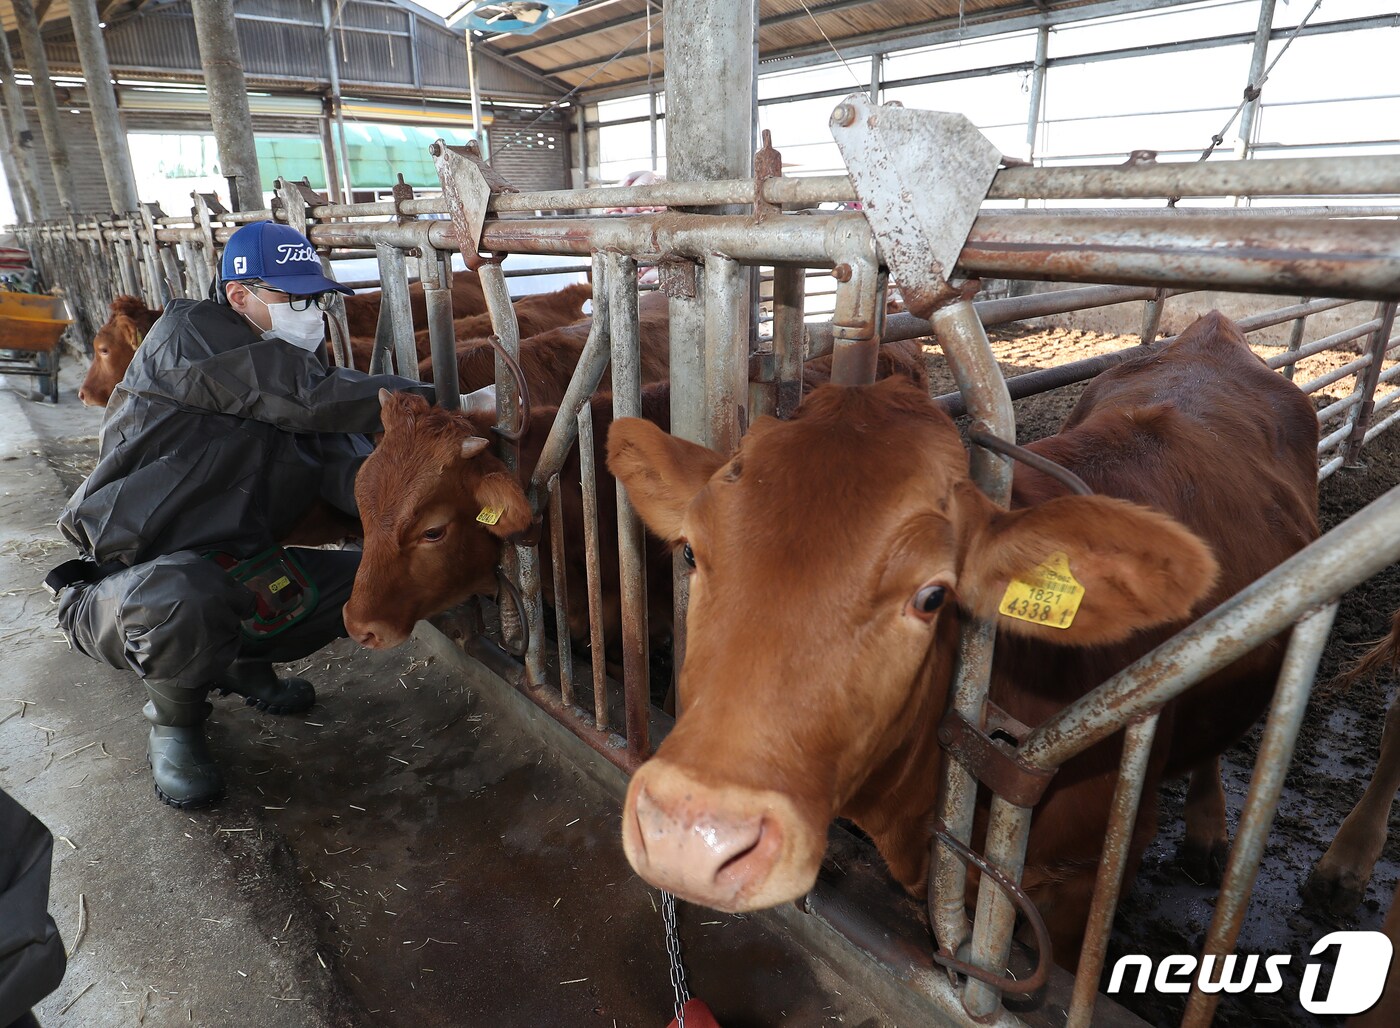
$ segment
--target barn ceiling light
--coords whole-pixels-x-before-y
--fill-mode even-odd
[[[450,25],[464,19],[468,28],[484,32],[516,34],[532,34],[561,14],[578,6],[579,0],[473,0],[461,7],[447,19]]]

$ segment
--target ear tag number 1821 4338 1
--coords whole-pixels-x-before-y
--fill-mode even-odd
[[[1002,614],[1016,619],[1057,629],[1068,629],[1072,624],[1085,593],[1084,587],[1071,573],[1067,554],[1058,550],[1030,571],[1011,580],[998,609]]]

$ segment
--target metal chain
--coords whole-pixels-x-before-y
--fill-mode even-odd
[[[675,897],[670,893],[662,890],[661,897],[662,913],[666,936],[666,946],[670,963],[670,976],[675,998],[676,1022],[677,1028],[685,1028],[684,1006],[690,998],[686,984],[685,971],[681,956],[679,935],[676,922]]]

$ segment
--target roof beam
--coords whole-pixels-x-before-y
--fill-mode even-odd
[[[655,16],[660,18],[661,8],[659,4],[647,0],[641,11],[606,20],[592,25],[580,27],[578,31],[549,39],[532,41],[522,46],[509,49],[498,49],[499,53],[506,57],[516,57],[524,53],[567,42],[572,42],[587,36],[619,27],[623,27],[645,21],[647,16],[646,7],[651,7]],[[578,8],[560,18],[554,20],[551,25],[574,13],[584,13],[601,5],[597,5],[593,8]]]

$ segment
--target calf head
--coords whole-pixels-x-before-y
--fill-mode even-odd
[[[359,470],[355,490],[364,530],[363,555],[344,614],[347,633],[367,648],[390,648],[405,641],[417,621],[450,608],[473,595],[493,593],[501,540],[530,526],[530,505],[516,480],[489,450],[489,442],[469,415],[433,407],[421,396],[380,391],[383,439]]]
[[[140,299],[130,296],[119,296],[111,304],[109,319],[96,333],[93,340],[93,359],[83,382],[78,391],[79,401],[88,406],[106,406],[116,385],[121,381],[135,356],[138,347],[160,312],[149,310]]]
[[[1115,642],[1146,626],[1183,618],[1215,579],[1216,563],[1201,540],[1164,515],[1108,497],[1068,496],[1012,513],[993,505],[968,478],[968,458],[953,424],[915,386],[893,379],[866,387],[825,386],[811,394],[792,422],[759,418],[732,459],[670,436],[644,420],[619,420],[608,435],[609,466],[650,529],[682,550],[691,572],[687,649],[679,684],[681,714],[674,730],[631,782],[624,809],[623,842],[628,858],[642,877],[691,901],[730,911],[761,908],[797,898],[814,883],[833,816],[848,816],[873,837],[898,881],[918,893],[927,871],[928,825],[940,757],[934,733],[945,706],[961,615],[997,619],[999,629],[1062,645],[1093,646]],[[1067,628],[1053,628],[999,614],[1009,587],[1061,553],[1085,592]]]

